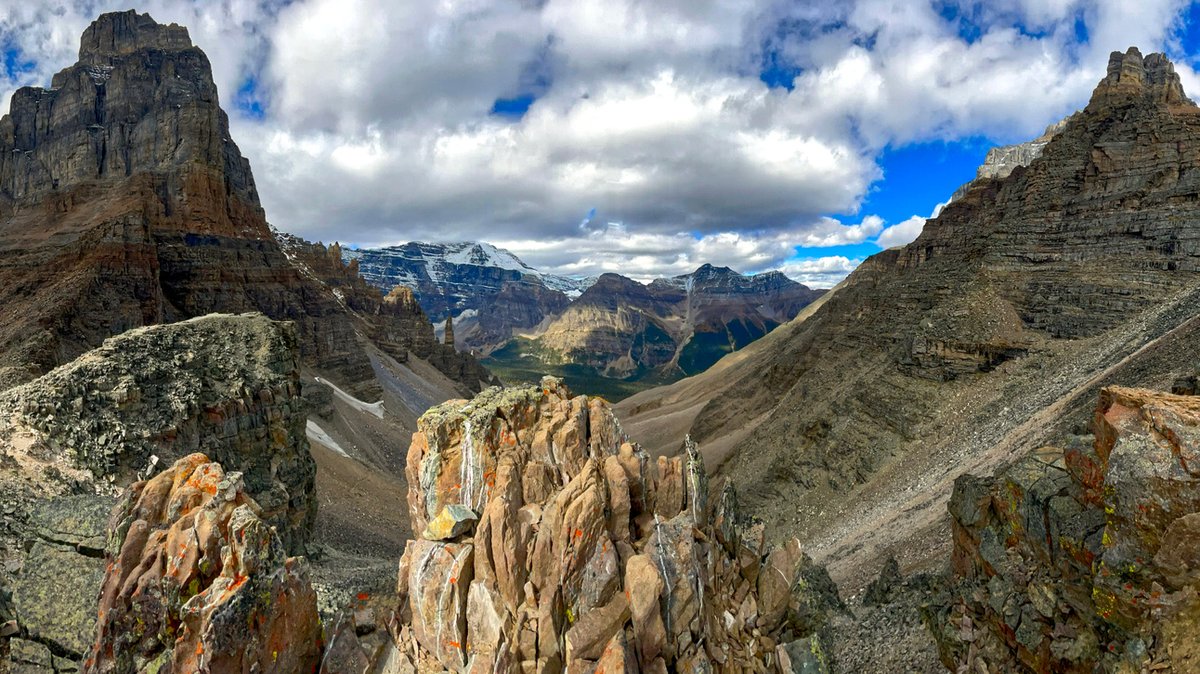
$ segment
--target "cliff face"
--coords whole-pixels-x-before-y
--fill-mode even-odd
[[[1200,112],[1184,96],[1170,62],[1159,55],[1143,57],[1135,49],[1115,55],[1088,108],[1072,117],[1032,163],[999,180],[982,179],[927,224],[921,237],[903,249],[881,252],[862,265],[811,315],[776,332],[733,370],[706,384],[711,393],[696,398],[689,430],[705,450],[729,458],[719,471],[747,487],[746,500],[775,525],[810,536],[822,555],[859,559],[893,547],[910,560],[925,554],[899,542],[937,523],[923,514],[963,469],[992,466],[1058,428],[1043,411],[1052,405],[1072,409],[1074,423],[1087,417],[1077,401],[1102,383],[1163,384],[1176,367],[1169,354],[1186,353],[1200,344],[1192,321],[1200,289],[1200,197]],[[646,425],[675,398],[671,389],[630,401],[628,420]],[[775,506],[781,501],[796,504],[786,513]]]
[[[51,89],[23,88],[13,96],[10,114],[0,120],[0,301],[5,317],[0,326],[1,386],[27,380],[73,358],[112,334],[134,327],[217,312],[261,311],[271,317],[297,321],[300,346],[305,359],[353,387],[372,388],[370,363],[356,344],[351,319],[334,298],[290,265],[266,225],[248,163],[229,135],[228,120],[219,103],[207,57],[189,41],[186,28],[158,25],[148,16],[130,12],[103,15],[82,36],[79,62],[54,76]]]

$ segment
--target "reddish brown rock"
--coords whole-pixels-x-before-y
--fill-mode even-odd
[[[93,673],[262,671],[285,673],[316,670],[320,660],[322,641],[314,594],[303,559],[287,558],[277,534],[257,516],[258,507],[243,491],[240,473],[228,474],[199,453],[180,460],[148,482],[136,484],[113,516],[108,568],[101,592],[96,643],[84,669]]]
[[[399,589],[404,599],[394,648],[413,666],[476,672],[759,671],[775,660],[776,644],[810,636],[825,624],[798,571],[807,561],[795,542],[763,558],[761,527],[750,526],[734,511],[736,499],[722,500],[726,543],[712,529],[701,458],[693,448],[688,459],[667,463],[668,477],[659,477],[643,452],[625,440],[606,403],[570,395],[558,381],[547,377],[539,387],[486,390],[471,401],[450,401],[421,418],[409,452],[409,509],[416,531],[450,508],[469,507],[481,513],[478,525],[445,541],[413,540],[401,561]],[[675,514],[669,519],[647,508],[671,501]],[[759,623],[758,604],[770,606],[771,624]],[[660,499],[660,484],[672,495]]]

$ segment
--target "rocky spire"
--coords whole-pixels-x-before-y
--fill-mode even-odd
[[[1117,51],[1111,53],[1105,78],[1097,86],[1089,107],[1117,102],[1121,100],[1140,96],[1155,102],[1170,105],[1193,104],[1185,94],[1179,77],[1171,61],[1159,52],[1143,57],[1137,47],[1131,47],[1124,53]]]
[[[455,340],[452,316],[447,316],[445,327],[444,342],[446,346],[455,347]]]
[[[79,54],[79,62],[91,65],[110,65],[114,59],[146,49],[174,50],[191,48],[192,44],[187,29],[176,24],[160,25],[148,14],[140,14],[133,10],[103,14],[88,27],[82,35]]]

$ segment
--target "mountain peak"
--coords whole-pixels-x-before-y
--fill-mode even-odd
[[[91,65],[110,65],[112,60],[145,49],[178,50],[193,47],[187,28],[174,24],[164,25],[157,22],[148,14],[140,14],[134,10],[102,14],[86,29],[81,38],[79,54],[79,62]]]
[[[1170,105],[1192,104],[1185,94],[1179,77],[1172,62],[1162,53],[1153,53],[1144,57],[1137,47],[1129,47],[1126,52],[1114,51],[1110,56],[1106,76],[1098,85],[1093,95],[1091,106],[1139,96],[1147,98],[1154,102]]]

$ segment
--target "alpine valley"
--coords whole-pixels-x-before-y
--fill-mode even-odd
[[[248,159],[234,140],[209,59],[184,28],[133,10],[99,15],[82,33],[77,57],[43,86],[17,89],[0,130],[0,674],[803,673],[1183,673],[1200,670],[1200,113],[1166,55],[1113,51],[1086,106],[1027,142],[997,148],[913,241],[872,255],[831,291],[812,290],[774,271],[749,277],[715,265],[643,283],[613,273],[583,280],[546,274],[488,243],[412,244],[369,250],[310,242],[268,222]],[[484,66],[464,57],[463,78]],[[619,39],[594,51],[631,49]]]
[[[486,243],[431,244],[413,243],[381,249],[341,249],[346,262],[357,265],[363,278],[380,289],[407,286],[426,313],[440,325],[439,336],[445,341],[445,325],[452,325],[452,340],[458,349],[479,355],[483,363],[507,383],[534,383],[547,373],[560,376],[575,390],[617,400],[644,389],[702,372],[726,354],[743,348],[792,318],[823,294],[774,271],[747,277],[730,269],[706,264],[689,274],[657,279],[645,284],[611,272],[581,280],[541,273],[509,252]]]

